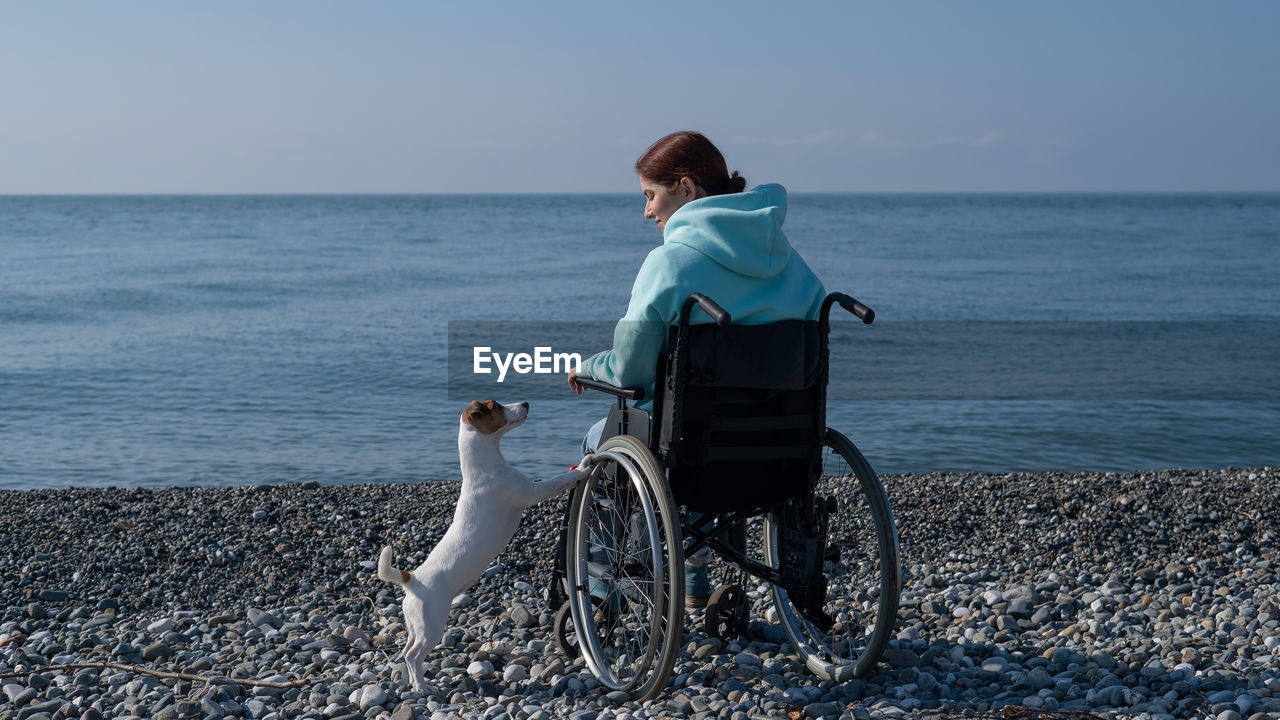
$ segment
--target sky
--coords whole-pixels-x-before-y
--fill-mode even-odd
[[[781,182],[794,192],[1278,191],[1280,179],[1280,3],[1270,1],[892,2],[389,2],[67,2],[0,4],[0,194],[127,193],[500,193],[639,192],[631,165],[651,141],[676,129],[706,132],[750,183]]]

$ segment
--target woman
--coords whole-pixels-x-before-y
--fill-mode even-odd
[[[781,227],[786,213],[786,190],[780,185],[763,185],[745,191],[746,181],[736,170],[730,174],[722,154],[703,134],[684,130],[658,139],[634,165],[646,201],[644,218],[654,220],[663,235],[663,244],[649,253],[635,280],[627,312],[615,327],[613,349],[589,357],[567,377],[570,385],[579,395],[584,389],[574,381],[579,375],[619,386],[646,388],[645,398],[635,406],[647,412],[651,407],[657,360],[666,343],[668,327],[676,323],[682,302],[693,292],[701,292],[716,301],[740,324],[761,324],[780,320],[817,318],[825,293],[823,285],[787,241]],[[695,608],[705,605],[709,590],[704,556],[694,555],[686,567],[687,603]],[[603,419],[592,427],[584,441],[584,454],[595,450],[604,426]],[[710,322],[710,318],[695,307],[691,323]]]

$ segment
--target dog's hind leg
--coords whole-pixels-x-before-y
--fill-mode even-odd
[[[427,684],[422,670],[427,654],[440,643],[446,629],[448,620],[449,605],[447,600],[443,605],[434,597],[421,604],[420,616],[421,622],[420,632],[412,633],[413,637],[405,652],[405,661],[410,673],[411,681],[415,690],[427,694],[435,693],[435,689]]]
[[[412,635],[404,652],[404,661],[411,686],[416,692],[427,693],[426,681],[423,672],[423,664],[430,644],[418,635]]]

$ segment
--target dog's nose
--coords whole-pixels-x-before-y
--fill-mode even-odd
[[[526,401],[522,401],[524,402],[517,403],[517,405],[526,409],[528,409],[529,405],[530,404]]]

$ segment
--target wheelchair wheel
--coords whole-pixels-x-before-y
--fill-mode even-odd
[[[840,682],[869,673],[881,656],[895,626],[901,588],[901,571],[897,533],[887,496],[876,474],[854,444],[838,432],[828,429],[824,440],[823,473],[826,478],[815,492],[834,495],[838,505],[831,517],[824,570],[829,583],[823,610],[835,621],[825,632],[801,615],[783,588],[773,585],[772,596],[784,633],[812,672],[824,679]],[[764,529],[765,557],[777,568],[779,553],[777,517],[767,516]],[[851,476],[858,480],[853,486],[846,482]],[[844,480],[838,491],[830,485]]]
[[[679,648],[679,635],[683,620],[683,549],[678,516],[658,463],[643,444],[627,435],[607,439],[595,453],[595,462],[602,466],[574,490],[566,532],[566,573],[569,589],[569,602],[578,646],[592,674],[607,688],[626,692],[643,701],[657,696],[666,685]]]

